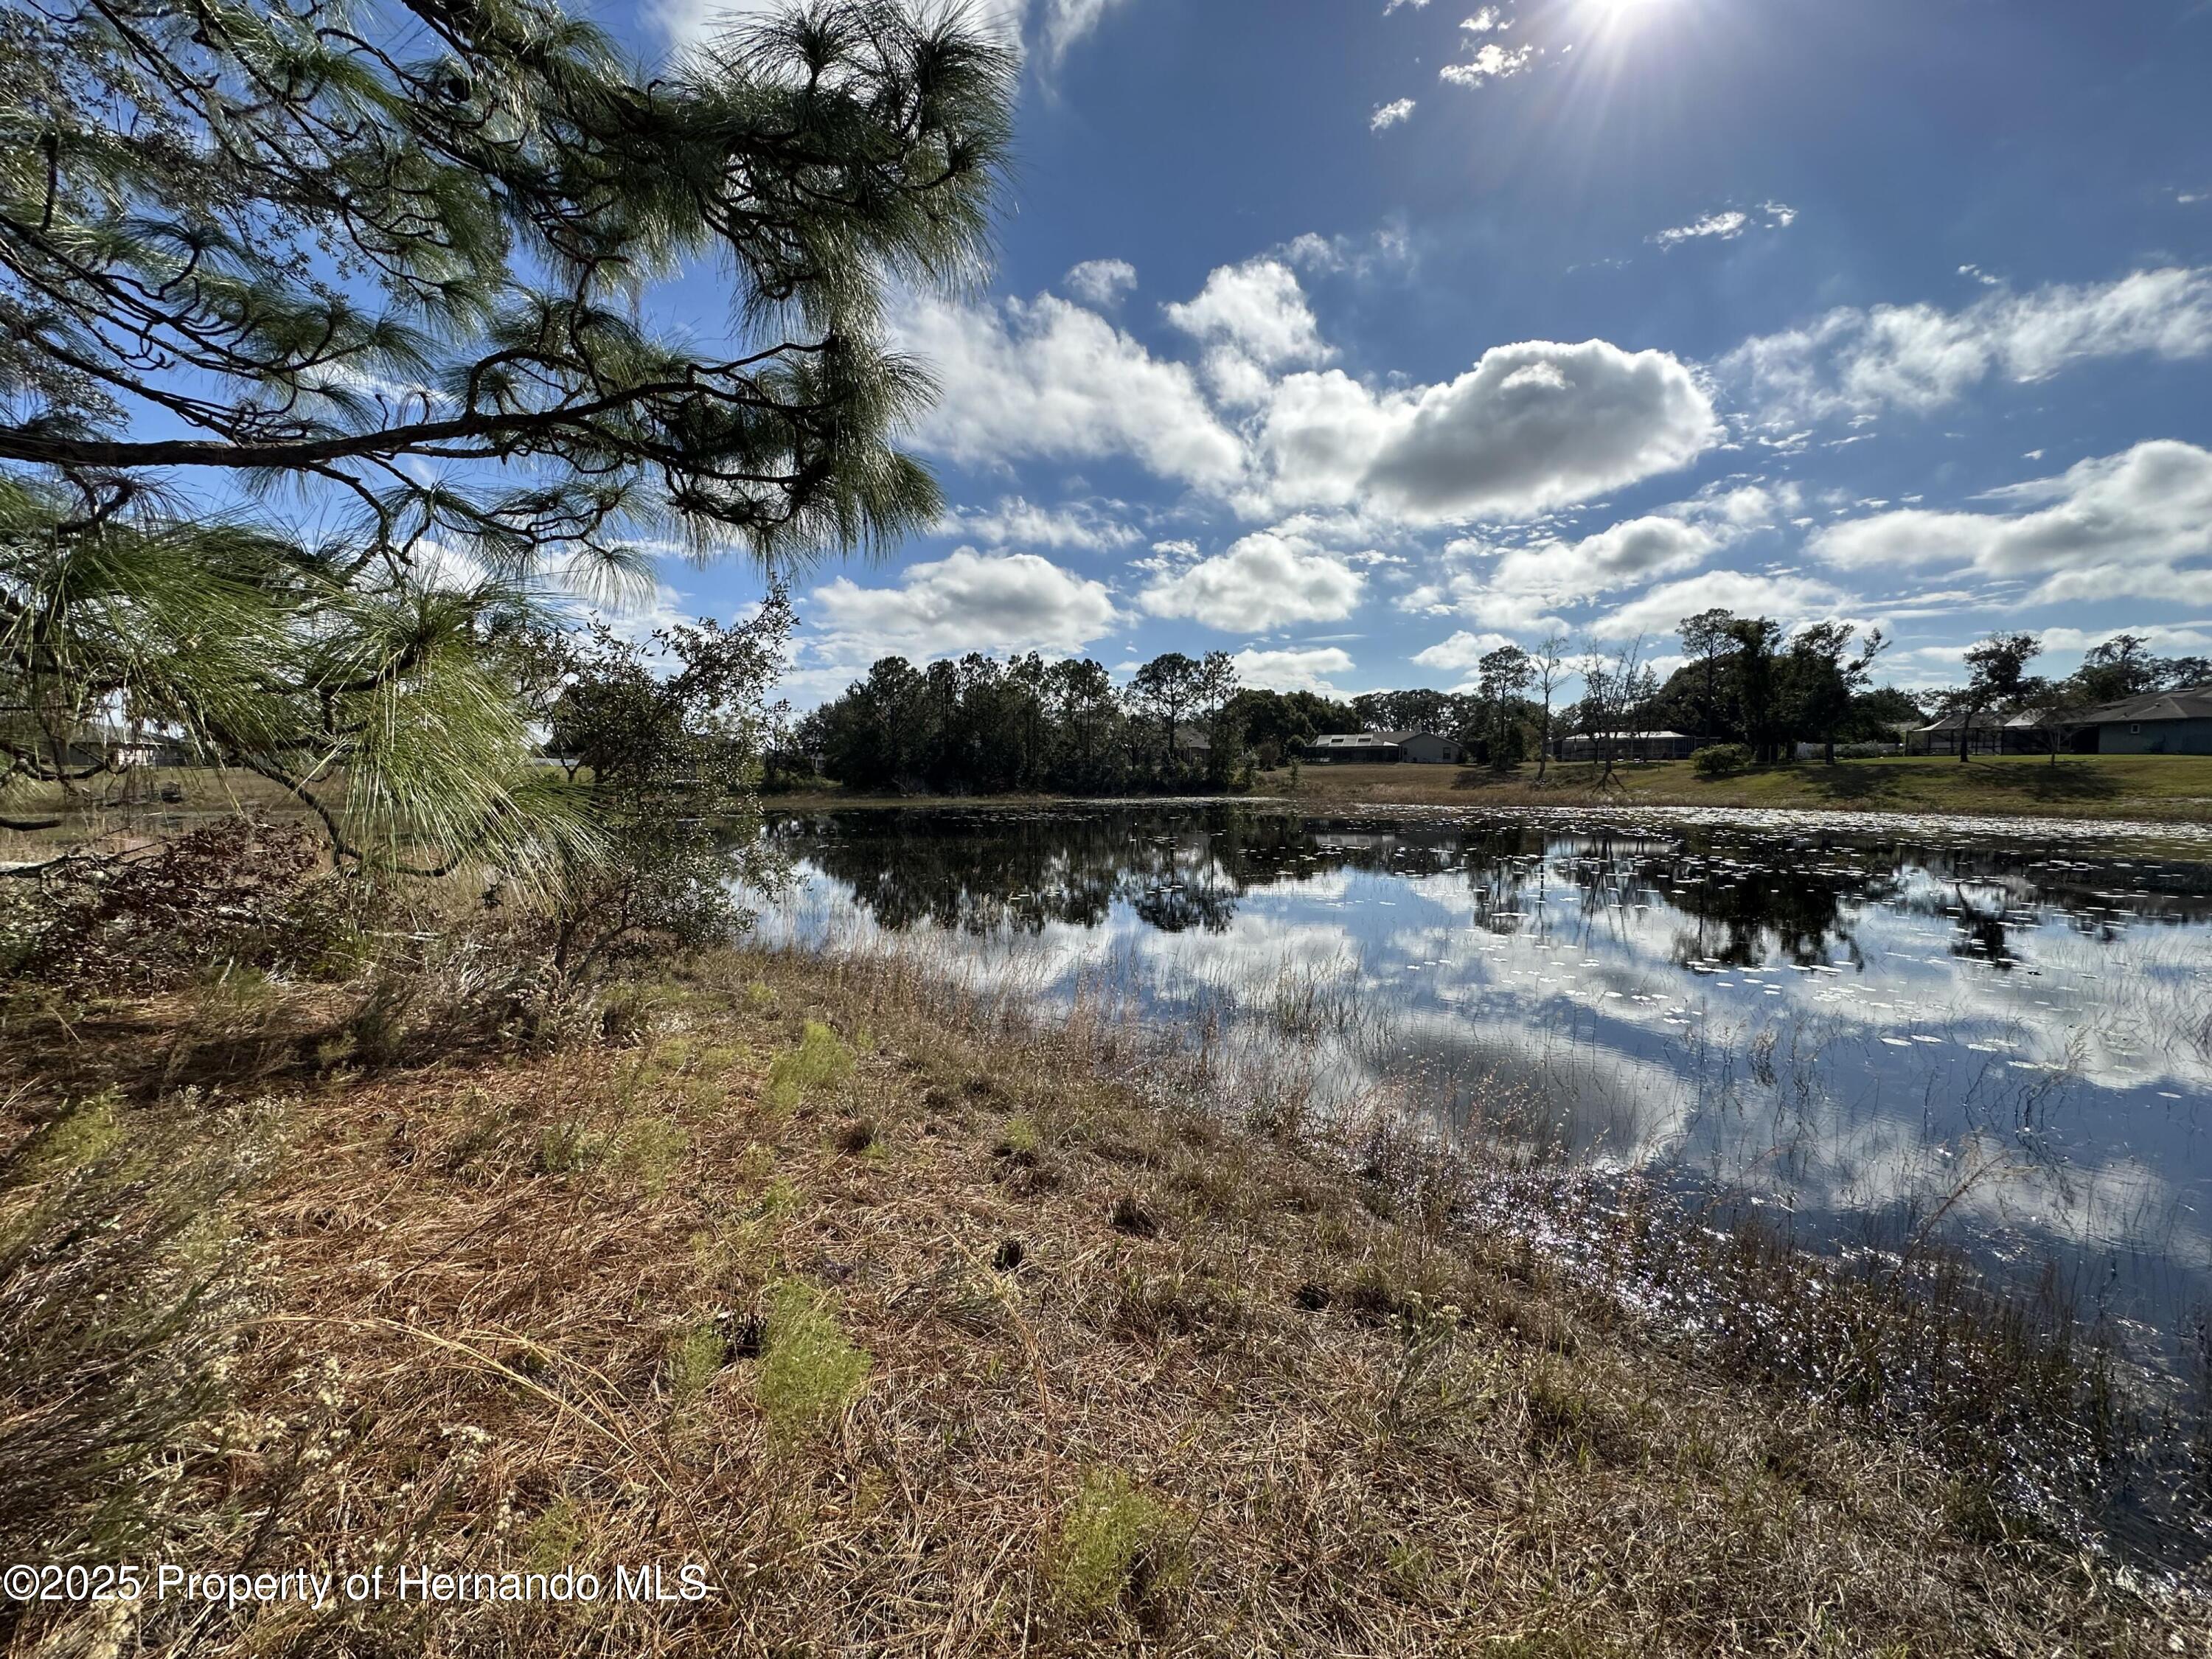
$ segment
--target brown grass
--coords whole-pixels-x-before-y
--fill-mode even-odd
[[[255,1307],[230,1381],[234,1406],[179,1453],[183,1565],[206,1570],[416,1564],[471,1571],[704,1568],[711,1592],[699,1602],[283,1607],[251,1615],[164,1606],[131,1620],[26,1620],[9,1650],[305,1653],[1036,1653],[1098,1651],[1575,1654],[2164,1652],[2176,1617],[2093,1562],[2005,1533],[1920,1457],[1650,1349],[1515,1247],[1446,1238],[1425,1214],[1291,1152],[1103,1081],[1084,1042],[977,1035],[889,975],[791,957],[724,958],[655,988],[635,1045],[284,1079],[283,1150],[241,1211]],[[23,1044],[41,1015],[18,1011],[2,1060],[19,1127],[53,1109],[61,1091]],[[72,1090],[110,1053],[175,1018],[173,1006],[78,1021]],[[251,1056],[207,1097],[268,1091],[269,1048]],[[167,1072],[133,1073],[149,1097]]]

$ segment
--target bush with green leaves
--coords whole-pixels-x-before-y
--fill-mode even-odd
[[[1753,752],[1748,746],[1739,744],[1721,744],[1709,745],[1696,751],[1692,762],[1694,773],[1702,777],[1718,777],[1729,775],[1747,769],[1753,763]]]

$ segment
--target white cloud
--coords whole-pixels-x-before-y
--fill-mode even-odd
[[[1725,531],[1666,516],[1647,516],[1620,523],[1579,540],[1546,539],[1528,546],[1498,550],[1475,541],[1455,542],[1444,553],[1459,565],[1441,580],[1413,591],[1406,603],[1418,611],[1463,615],[1486,629],[1526,634],[1561,626],[1555,610],[1587,601],[1614,589],[1638,586],[1693,570],[1725,542]],[[1494,642],[1503,635],[1494,632],[1479,636],[1462,633],[1432,652],[1478,638]],[[1415,660],[1442,666],[1466,666],[1462,663],[1424,654]]]
[[[1056,65],[1065,58],[1066,52],[1097,27],[1106,15],[1121,0],[1042,0],[1034,7],[1037,13],[1036,33],[1041,50],[1047,61]]]
[[[1843,568],[1905,564],[1926,570],[1971,567],[1991,576],[2042,578],[2032,598],[2046,601],[2127,596],[2184,600],[2212,590],[2212,571],[2181,570],[2177,565],[2212,554],[2212,451],[2175,441],[2154,441],[2110,457],[2081,461],[2060,477],[1998,490],[1984,498],[2021,511],[1978,512],[1902,510],[1839,523],[1822,530],[1808,544],[1810,554]]]
[[[1739,210],[1710,214],[1689,224],[1662,231],[1651,239],[1662,246],[1670,246],[1688,240],[1711,237],[1730,240],[1741,235],[1751,222],[1748,216]]]
[[[1346,503],[1357,498],[1415,521],[1525,514],[1581,500],[1688,464],[1715,441],[1719,432],[1710,400],[1684,364],[1664,352],[1631,353],[1595,339],[1576,345],[1533,341],[1491,349],[1468,374],[1444,385],[1378,394],[1337,371],[1292,374],[1279,385],[1256,433],[1267,499],[1278,507]]]
[[[2091,629],[2067,627],[2039,629],[2037,638],[2047,653],[2081,652],[2123,634],[2136,635],[2152,650],[2197,653],[2212,647],[2212,618],[2201,618],[2169,625],[2147,623]]]
[[[1473,633],[1461,629],[1437,644],[1414,653],[1412,660],[1422,665],[1455,672],[1473,671],[1485,654],[1516,642],[1508,635],[1495,632]]]
[[[1387,0],[1383,15],[1388,15],[1404,7],[1408,7],[1417,9],[1425,8],[1431,0]]]
[[[1266,256],[1214,270],[1198,296],[1164,307],[1169,319],[1201,343],[1203,381],[1224,407],[1255,411],[1236,430],[1211,405],[1189,364],[1161,359],[1096,313],[1053,295],[973,305],[910,295],[896,321],[897,343],[936,373],[940,395],[918,422],[915,447],[969,466],[990,467],[1027,458],[1085,460],[1127,455],[1158,477],[1192,484],[1268,523],[1305,508],[1351,509],[1379,527],[1518,516],[1575,502],[1690,464],[1722,435],[1709,396],[1686,365],[1663,351],[1628,352],[1603,341],[1520,343],[1488,350],[1468,373],[1443,386],[1373,387],[1322,364],[1333,355],[1285,259]]]
[[[1081,262],[1070,269],[1063,279],[1063,286],[1077,298],[1098,307],[1111,306],[1136,287],[1139,276],[1133,264],[1119,258],[1102,258]]]
[[[1485,5],[1479,11],[1462,22],[1461,28],[1470,33],[1481,33],[1502,30],[1510,27],[1510,20],[1495,5]]]
[[[1836,309],[1806,328],[1750,339],[1720,362],[1722,374],[1741,386],[1764,420],[1775,426],[1896,407],[1924,413],[1945,407],[1991,377],[2029,383],[2048,378],[2072,363],[2104,357],[2142,354],[2180,361],[2212,355],[2212,270],[2169,268],[2136,273],[2107,284],[2049,287],[2024,295],[1996,291],[1955,312],[1923,305]]]
[[[1037,506],[1019,496],[1006,496],[992,509],[964,508],[954,513],[938,526],[940,534],[963,536],[994,547],[1014,543],[1030,549],[1107,550],[1127,546],[1143,539],[1142,532],[1109,516],[1091,502],[1070,502],[1054,509]]]
[[[1334,354],[1320,338],[1316,321],[1293,270],[1278,259],[1264,257],[1212,270],[1201,292],[1191,301],[1164,306],[1164,313],[1174,325],[1203,342],[1233,344],[1246,358],[1264,368],[1326,362]]]
[[[1477,87],[1494,80],[1510,77],[1530,68],[1538,49],[1529,44],[1509,50],[1495,42],[1487,42],[1481,46],[1469,62],[1445,65],[1439,72],[1439,78],[1448,83],[1465,87]]]
[[[934,298],[917,298],[897,321],[900,344],[933,369],[940,395],[919,424],[916,446],[966,465],[988,465],[1021,456],[1089,459],[1110,454],[1130,454],[1160,477],[1226,487],[1243,470],[1243,447],[1210,410],[1188,368],[1153,359],[1143,346],[1095,313],[1051,295],[972,307]]]
[[[1706,239],[1734,240],[1753,228],[1786,229],[1798,216],[1797,210],[1785,204],[1768,201],[1756,210],[1765,219],[1758,219],[1749,211],[1734,209],[1715,211],[1689,223],[1661,231],[1649,240],[1667,249],[1693,240]]]
[[[1576,542],[1549,541],[1503,553],[1491,570],[1491,585],[1502,591],[1537,596],[1553,603],[1565,603],[1692,569],[1709,557],[1719,543],[1711,532],[1674,519],[1649,515],[1621,523]]]
[[[1223,631],[1261,632],[1294,623],[1339,620],[1351,614],[1358,602],[1366,578],[1335,556],[1316,551],[1300,540],[1263,532],[1243,538],[1226,551],[1173,574],[1157,577],[1139,596],[1139,607],[1153,616],[1191,618]]]
[[[1332,697],[1340,694],[1329,677],[1351,672],[1356,665],[1348,653],[1337,647],[1274,650],[1244,649],[1231,658],[1240,683],[1246,686],[1283,691],[1307,690]]]
[[[866,588],[842,575],[812,592],[808,603],[834,636],[822,649],[838,661],[862,662],[887,652],[927,658],[975,651],[1073,653],[1109,631],[1119,618],[1110,594],[1103,584],[1076,575],[1032,553],[987,555],[963,547],[942,560],[915,564],[900,574],[896,587]]]
[[[1380,131],[1408,119],[1416,108],[1416,100],[1409,96],[1376,106],[1370,118],[1370,131]]]
[[[1656,637],[1673,634],[1681,619],[1718,605],[1741,615],[1769,616],[1787,628],[1808,621],[1840,617],[1852,601],[1846,592],[1818,580],[1793,575],[1771,575],[1717,569],[1653,588],[1600,618],[1589,631],[1601,639],[1625,640],[1642,634]]]

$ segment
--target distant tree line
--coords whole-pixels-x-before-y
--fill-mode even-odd
[[[817,772],[854,788],[960,794],[1043,790],[1094,795],[1130,790],[1175,792],[1228,787],[1244,760],[1246,743],[1237,679],[1227,653],[1196,657],[1170,652],[1142,665],[1122,688],[1103,665],[1086,659],[1049,661],[1033,653],[1002,661],[976,653],[918,666],[896,655],[878,659],[863,679],[799,720],[774,761],[782,776]]]
[[[1077,794],[1224,792],[1290,761],[1322,735],[1370,732],[1431,732],[1456,739],[1477,763],[1503,770],[1533,759],[1541,775],[1567,738],[1583,737],[1607,770],[1653,732],[1678,732],[1701,744],[1741,744],[1756,764],[1792,759],[1801,744],[1820,744],[1832,762],[1838,744],[1897,743],[1900,727],[1923,723],[1933,712],[1972,707],[1974,720],[2043,706],[2063,711],[2212,677],[2204,659],[2158,659],[2139,637],[2123,635],[2092,650],[2075,675],[2051,683],[2025,673],[2038,648],[2030,635],[1999,635],[1969,652],[1970,684],[1928,700],[1869,682],[1886,641],[1838,622],[1819,622],[1790,633],[1777,620],[1712,609],[1683,619],[1678,630],[1686,660],[1662,680],[1642,640],[1609,647],[1554,635],[1533,649],[1504,644],[1480,658],[1466,688],[1377,690],[1347,699],[1240,685],[1229,654],[1167,653],[1139,666],[1124,685],[1096,660],[970,655],[919,665],[893,655],[794,725],[770,753],[769,787],[821,775],[861,790],[957,794],[1044,791]]]

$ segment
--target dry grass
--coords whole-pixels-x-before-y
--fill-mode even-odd
[[[2021,1537],[1995,1543],[1937,1468],[1653,1350],[1574,1297],[1520,1249],[1447,1238],[1412,1204],[1103,1080],[1084,1042],[978,1035],[891,975],[781,957],[722,959],[653,989],[635,1044],[291,1082],[281,1156],[238,1212],[257,1309],[232,1364],[233,1408],[179,1454],[184,1565],[221,1569],[411,1564],[489,1571],[704,1565],[711,1592],[699,1602],[283,1607],[252,1615],[155,1608],[136,1624],[26,1623],[10,1650],[293,1654],[1104,1652],[1984,1654],[2160,1653],[2185,1630],[2112,1572]],[[12,1039],[4,1056],[19,1125],[52,1111],[58,1087]],[[76,1061],[71,1086],[129,1024],[112,1013]]]

